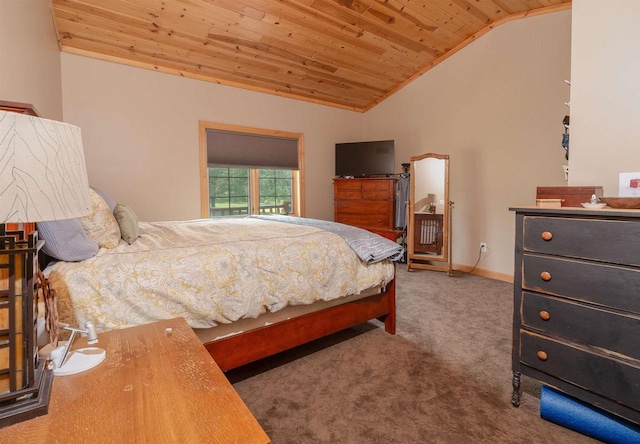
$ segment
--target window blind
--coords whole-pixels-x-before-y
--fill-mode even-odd
[[[298,170],[298,139],[287,138],[274,136],[207,129],[206,133],[207,139],[207,163],[211,165],[229,167],[263,168],[276,169],[285,169]]]

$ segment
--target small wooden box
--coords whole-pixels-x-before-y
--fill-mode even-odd
[[[562,205],[562,199],[536,199],[536,206],[542,208],[560,208]]]
[[[561,199],[561,207],[581,207],[582,203],[590,202],[591,197],[594,193],[598,198],[603,196],[603,186],[560,186],[558,187],[537,187],[536,200],[553,199]]]

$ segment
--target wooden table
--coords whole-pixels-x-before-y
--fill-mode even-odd
[[[48,414],[0,429],[0,443],[201,443],[270,443],[268,437],[182,317],[100,334],[97,346],[106,350],[106,360],[94,368],[75,375],[55,377],[53,385]],[[74,348],[87,347],[86,338],[76,338]]]

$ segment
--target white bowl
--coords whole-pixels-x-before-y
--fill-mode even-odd
[[[583,203],[581,204],[584,208],[591,209],[601,209],[605,207],[606,205],[606,203]]]

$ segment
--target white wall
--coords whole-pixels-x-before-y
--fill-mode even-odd
[[[62,120],[62,104],[60,58],[51,12],[48,0],[0,0],[0,100],[5,100],[32,104],[43,117],[56,120]]]
[[[450,198],[456,203],[453,212],[453,263],[472,265],[477,261],[480,242],[487,242],[489,251],[477,267],[512,276],[514,251],[514,215],[508,210],[510,206],[535,205],[536,186],[566,186],[562,166],[565,162],[561,139],[564,128],[561,121],[570,110],[563,103],[569,100],[570,89],[564,82],[570,75],[571,10],[508,22],[493,30],[431,70],[364,115],[365,138],[374,139],[383,137],[396,139],[396,163],[408,162],[410,157],[429,152],[450,154]]]
[[[172,220],[200,218],[198,124],[199,120],[245,126],[304,133],[306,180],[306,217],[333,220],[334,144],[338,141],[358,140],[362,137],[361,114],[329,107],[116,64],[62,53],[63,93],[65,120],[82,128],[85,152],[90,183],[107,192],[116,200],[133,208],[141,220]]]
[[[570,171],[569,180],[570,185],[603,185],[605,196],[617,196],[619,172],[640,172],[640,1],[614,0],[573,0],[573,31],[571,81]]]

